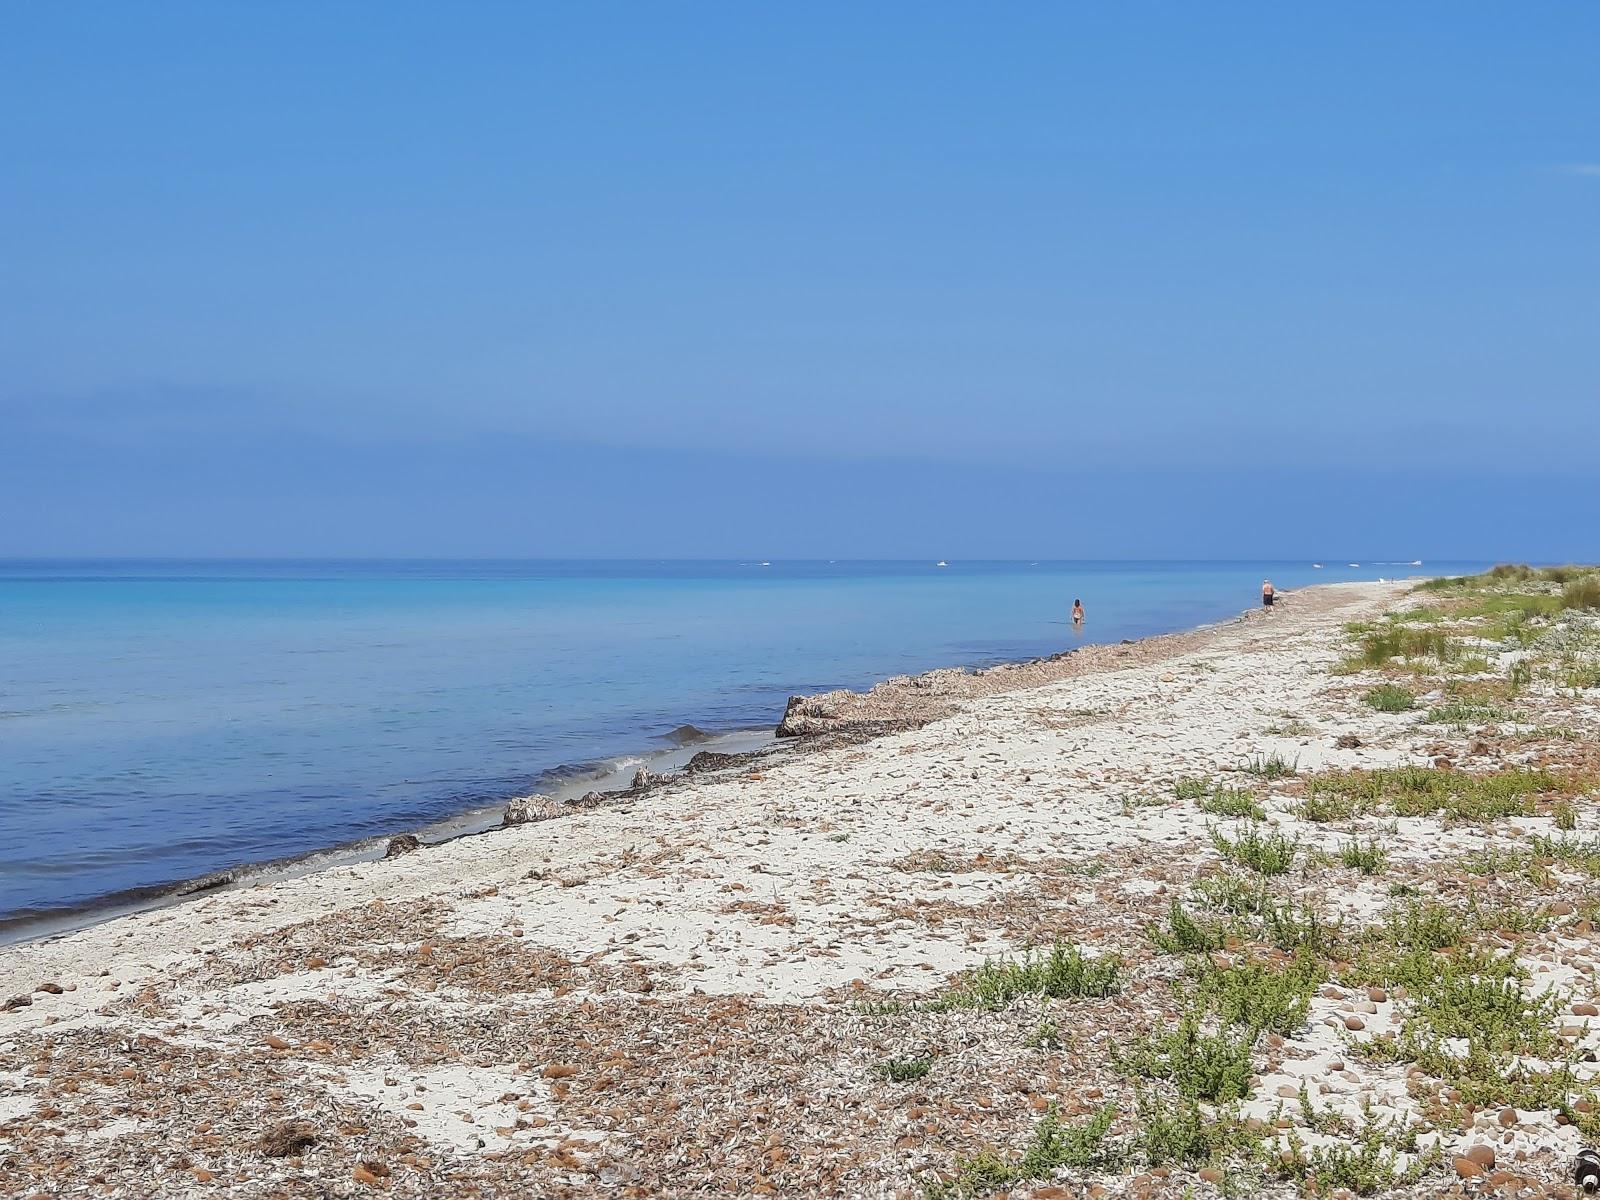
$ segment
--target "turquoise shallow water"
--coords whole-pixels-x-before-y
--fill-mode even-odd
[[[422,825],[548,782],[553,771],[661,749],[664,735],[685,721],[714,731],[774,724],[791,693],[868,684],[889,674],[1044,655],[1087,641],[1116,641],[1223,619],[1254,603],[1264,575],[1285,589],[1316,582],[1401,575],[1420,569],[1393,564],[1133,563],[659,562],[246,562],[0,561],[0,917],[82,906],[242,863],[281,858]],[[1075,595],[1089,610],[1086,630],[1076,634],[1065,619]],[[1477,570],[1483,563],[1427,563],[1428,573]]]

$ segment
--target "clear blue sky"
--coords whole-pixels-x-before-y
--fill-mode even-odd
[[[1600,558],[1600,4],[1060,4],[45,4],[0,2],[0,554],[1320,556]]]

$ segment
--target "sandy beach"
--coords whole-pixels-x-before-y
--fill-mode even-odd
[[[1439,677],[1411,672],[1417,711],[1385,712],[1363,697],[1395,670],[1339,671],[1357,623],[1421,602],[1408,583],[1353,583],[1295,592],[1277,608],[1215,627],[976,675],[951,671],[790,706],[795,733],[772,751],[569,812],[386,859],[209,895],[0,954],[0,1072],[0,1194],[11,1196],[834,1196],[1179,1194],[1226,1184],[1227,1169],[1141,1152],[980,1187],[982,1155],[1014,1166],[1046,1118],[1071,1129],[1114,1107],[1108,1139],[1134,1139],[1152,1123],[1139,1106],[1171,1083],[1128,1058],[1136,1044],[1180,1025],[1187,958],[1151,937],[1261,829],[1296,842],[1294,865],[1271,880],[1279,900],[1351,934],[1424,900],[1458,914],[1501,906],[1473,935],[1522,964],[1584,1088],[1599,1044],[1592,874],[1560,855],[1540,876],[1465,869],[1469,856],[1522,855],[1534,838],[1592,839],[1600,809],[1576,773],[1592,771],[1600,692],[1532,680],[1505,720],[1425,721],[1421,714],[1450,700]],[[1302,1015],[1252,1042],[1246,1094],[1228,1102],[1233,1117],[1276,1149],[1360,1144],[1375,1120],[1407,1133],[1383,1143],[1410,1194],[1492,1185],[1507,1194],[1559,1190],[1589,1110],[1507,1105],[1429,1094],[1428,1060],[1360,1050],[1410,1020],[1404,991],[1357,985],[1334,952]],[[1538,768],[1559,776],[1512,818],[1484,820],[1383,810],[1307,816],[1308,781],[1329,773],[1406,766],[1456,773]],[[1121,967],[1107,996],[1021,993],[1001,1005],[950,1003],[984,963],[1059,944]],[[1285,947],[1230,931],[1206,961],[1290,965]],[[1528,650],[1461,633],[1484,667],[1465,682],[1499,680]],[[1341,860],[1344,846],[1382,843],[1384,868],[1369,875]],[[1291,1195],[1304,1181],[1266,1172],[1258,1186]],[[1220,787],[1263,820],[1216,808]]]

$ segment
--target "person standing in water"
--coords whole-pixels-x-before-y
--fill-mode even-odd
[[[1275,602],[1275,590],[1270,580],[1264,580],[1262,587],[1262,603],[1264,607],[1271,608]]]
[[[1071,618],[1074,626],[1081,626],[1085,618],[1085,611],[1082,604],[1081,599],[1075,599],[1072,609]]]

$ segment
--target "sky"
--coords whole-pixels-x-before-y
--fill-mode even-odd
[[[1587,3],[1081,4],[48,4],[0,0],[0,556],[1320,557],[1600,559],[1600,6]]]

